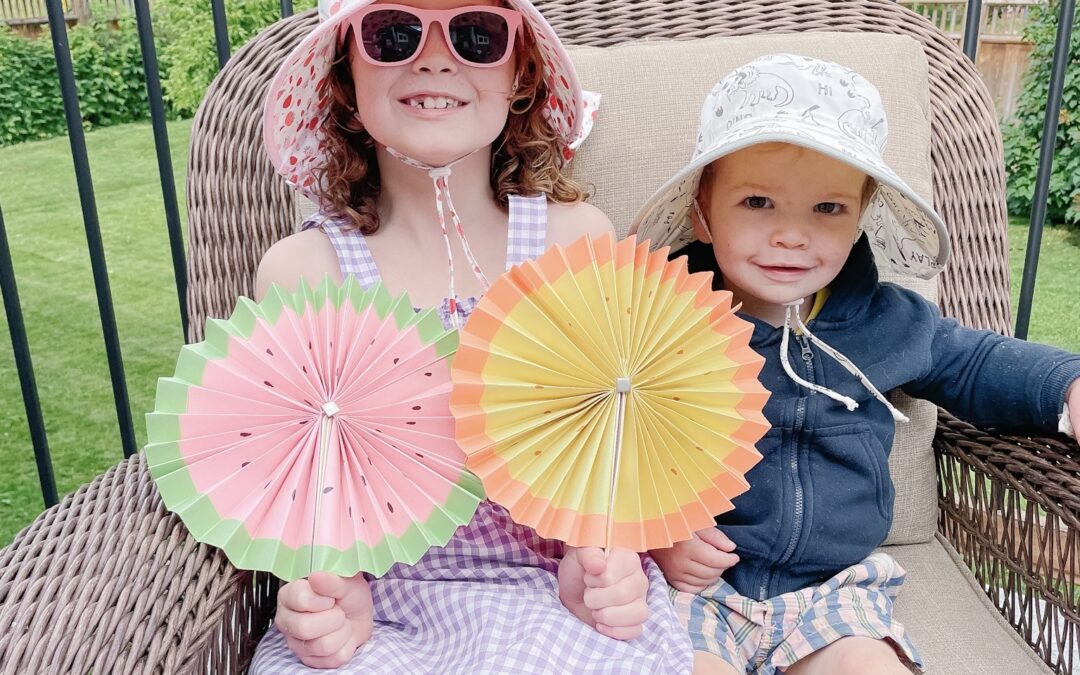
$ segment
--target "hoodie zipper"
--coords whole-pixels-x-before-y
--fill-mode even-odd
[[[794,484],[794,511],[792,533],[787,547],[781,559],[773,566],[773,570],[788,561],[793,554],[801,537],[804,518],[804,491],[799,475],[799,459],[798,440],[805,423],[807,397],[800,397],[797,405],[795,421],[792,432],[792,440],[793,450],[789,464]],[[814,355],[807,339],[801,335],[796,337],[801,349],[801,355],[807,374],[806,379],[812,383],[816,383],[813,362]],[[759,588],[759,601],[768,599],[768,588],[772,580],[773,572],[767,572]]]

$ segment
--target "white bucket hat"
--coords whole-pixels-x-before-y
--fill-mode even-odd
[[[263,112],[263,129],[264,143],[271,162],[288,183],[310,198],[318,200],[314,190],[317,169],[325,162],[320,128],[329,111],[330,97],[325,91],[320,95],[321,84],[329,75],[337,53],[339,30],[348,18],[375,0],[319,0],[318,6],[321,23],[295,47],[282,63],[268,89]],[[543,103],[545,116],[557,135],[564,160],[573,157],[573,149],[587,134],[592,122],[594,103],[598,104],[598,97],[584,94],[571,61],[553,29],[528,0],[508,0],[509,6],[521,14],[540,52],[544,65],[544,79],[549,95]]]
[[[899,273],[928,279],[940,272],[948,259],[950,248],[948,233],[942,218],[884,162],[883,155],[888,133],[886,115],[878,90],[854,71],[837,64],[803,56],[783,53],[763,56],[733,71],[715,85],[702,107],[697,143],[691,162],[659,189],[639,212],[630,230],[641,239],[651,239],[653,247],[668,246],[678,249],[694,240],[691,215],[703,169],[715,160],[747,147],[768,142],[783,142],[805,147],[846,163],[872,177],[878,185],[861,217],[860,228],[865,232],[876,255]]]

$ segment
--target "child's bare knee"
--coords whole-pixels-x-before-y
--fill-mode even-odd
[[[864,637],[845,637],[800,660],[786,670],[787,675],[814,675],[819,674],[840,675],[861,675],[865,673],[908,675],[911,671],[902,664],[893,646],[887,641]]]
[[[694,651],[694,660],[693,675],[739,675],[739,670],[735,667],[729,664],[719,657],[709,652]]]

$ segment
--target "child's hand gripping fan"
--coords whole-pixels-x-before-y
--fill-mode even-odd
[[[769,395],[756,378],[764,360],[749,347],[752,325],[734,315],[730,293],[711,291],[711,274],[689,275],[683,260],[668,261],[666,248],[652,253],[632,237],[618,243],[610,234],[596,240],[582,238],[568,248],[554,247],[537,259],[512,268],[494,283],[464,327],[453,364],[451,405],[458,441],[468,455],[467,465],[483,482],[488,498],[507,507],[515,521],[533,527],[541,536],[561,540],[573,546],[642,551],[668,547],[713,524],[714,516],[732,508],[731,499],[749,488],[743,476],[761,458],[753,446],[769,427],[761,411]]]
[[[407,296],[391,297],[380,284],[363,290],[351,276],[340,287],[328,278],[315,290],[302,283],[294,294],[275,286],[259,304],[242,297],[229,320],[208,320],[205,341],[182,348],[174,377],[159,379],[155,412],[148,415],[147,461],[166,505],[181,517],[196,540],[219,546],[240,569],[266,570],[289,582],[320,570],[349,578],[362,571],[379,576],[396,562],[415,563],[431,546],[446,544],[458,526],[469,522],[482,496],[481,484],[464,467],[465,457],[453,438],[448,359],[457,347],[457,333],[446,331],[433,310],[416,313]]]

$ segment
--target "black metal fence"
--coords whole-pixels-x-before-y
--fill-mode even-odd
[[[94,194],[67,37],[67,14],[60,0],[45,0],[51,37],[53,43],[92,270],[124,457],[129,457],[137,451],[124,372]],[[131,0],[137,21],[169,237],[183,332],[187,336],[186,273],[183,238],[176,192],[148,0]],[[27,337],[2,214],[0,209],[0,284],[45,506],[57,504],[58,497]],[[1016,337],[1027,337],[1043,228],[1047,213],[1047,199],[1055,144],[1042,143],[1015,331]],[[1042,139],[1056,139],[1076,1],[1061,0],[1052,70]],[[230,55],[224,0],[211,0],[219,66],[224,66]],[[973,61],[978,43],[983,0],[969,1],[962,48]],[[293,0],[280,0],[282,18],[293,15]]]

